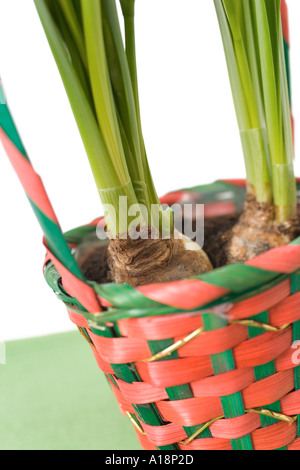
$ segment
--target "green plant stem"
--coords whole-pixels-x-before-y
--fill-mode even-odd
[[[87,54],[88,59],[89,73],[98,121],[109,155],[114,164],[120,180],[125,178],[125,185],[129,180],[129,176],[122,144],[113,97],[108,71],[102,27],[102,14],[101,3],[97,0],[89,0],[88,2],[81,0],[82,11]]]
[[[127,170],[120,171],[120,166],[118,161],[113,161],[109,154],[103,137],[92,109],[83,89],[75,69],[70,60],[60,33],[50,13],[46,0],[35,0],[35,4],[45,31],[50,46],[62,78],[72,109],[75,118],[87,153],[99,193],[103,204],[108,205],[109,220],[112,220],[116,214],[116,223],[121,227],[128,226],[129,222],[126,214],[121,214],[122,220],[119,220],[119,196],[126,196],[128,200],[128,205],[138,204]],[[109,226],[109,229],[117,234],[116,227]]]
[[[54,19],[59,28],[60,32],[69,52],[71,61],[74,68],[75,69],[83,89],[91,107],[94,109],[93,97],[89,80],[87,73],[87,68],[83,63],[73,36],[70,30],[63,11],[60,6],[59,2],[55,1],[50,1],[52,2],[48,2],[49,8]]]
[[[64,16],[74,39],[78,52],[85,67],[87,70],[87,58],[85,48],[83,33],[76,11],[76,6],[74,6],[72,0],[56,0],[60,6],[64,14]]]
[[[131,79],[135,103],[138,129],[143,165],[148,185],[148,193],[151,204],[160,204],[154,185],[148,162],[142,129],[141,118],[139,94],[137,69],[136,50],[135,27],[135,0],[120,0],[121,5],[124,18],[125,28],[125,37],[126,53]]]
[[[109,72],[114,94],[114,97],[117,109],[122,141],[128,168],[138,200],[146,206],[148,211],[151,211],[150,202],[147,196],[147,186],[148,182],[145,177],[140,144],[140,140],[136,112],[134,95],[131,82],[131,78],[122,38],[115,1],[116,0],[103,0],[103,25]]]
[[[269,135],[273,189],[273,195],[276,213],[276,223],[283,223],[296,215],[296,184],[293,167],[292,133],[291,129],[290,106],[284,50],[282,30],[280,18],[280,1],[276,0],[271,4],[267,1],[255,1],[259,49],[262,74],[262,83],[264,96],[267,127]]]
[[[280,100],[278,100],[278,94],[280,97],[280,90],[277,89],[277,84],[275,66],[273,58],[273,52],[266,6],[265,1],[255,0],[255,4],[257,23],[258,43],[259,47],[260,59],[262,74],[262,81],[265,104],[266,121],[269,137],[269,141],[272,163],[282,164],[285,163],[282,146],[282,134],[279,123],[280,117]]]
[[[247,175],[247,189],[249,193],[254,194],[258,202],[262,203],[271,204],[272,200],[271,183],[269,167],[269,162],[268,147],[265,128],[265,124],[261,114],[261,107],[258,111],[255,106],[256,99],[255,94],[255,89],[249,67],[241,29],[237,21],[236,2],[227,0],[225,4],[227,8],[223,4],[222,0],[214,0],[217,15],[224,47],[233,97],[240,133]]]
[[[258,202],[275,205],[275,222],[280,225],[296,215],[296,183],[293,170],[293,149],[289,95],[280,12],[280,0],[214,0],[224,46],[227,63],[242,143],[247,175],[248,191],[253,192]]]
[[[115,0],[34,0],[67,92],[72,109],[87,152],[95,179],[104,208],[108,226],[113,235],[127,232],[135,224],[151,224],[151,204],[157,204],[160,209],[160,218],[154,225],[160,230],[163,226],[164,218],[172,219],[169,230],[173,230],[173,219],[171,211],[163,211],[156,193],[147,160],[141,127],[137,85],[137,73],[133,82],[131,74],[133,63],[129,64],[122,38]],[[139,217],[124,212],[123,197],[127,197],[126,207]],[[133,37],[133,57],[136,72],[134,35]],[[135,6],[133,1],[127,0],[129,7]]]

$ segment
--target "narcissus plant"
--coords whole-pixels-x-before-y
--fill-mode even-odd
[[[142,131],[139,100],[135,46],[134,0],[120,0],[125,26],[125,45],[122,37],[117,8],[115,0],[35,0],[36,6],[70,101],[85,147],[104,208],[110,241],[109,252],[109,265],[113,281],[139,285],[154,282],[164,282],[187,278],[212,269],[212,265],[203,250],[193,241],[174,231],[172,210],[162,210],[151,176]],[[120,209],[124,197],[129,211]],[[155,207],[157,216],[153,217]]]
[[[223,42],[244,155],[247,177],[247,196],[243,213],[231,234],[227,249],[228,263],[248,260],[272,248],[291,242],[295,237],[298,229],[296,183],[293,166],[294,157],[289,89],[281,19],[281,0],[214,0]]]

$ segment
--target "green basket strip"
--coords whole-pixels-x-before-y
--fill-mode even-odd
[[[294,276],[293,276],[291,280],[292,294],[294,294],[298,292],[300,292],[300,273],[299,273]],[[300,340],[300,321],[298,321],[293,324],[293,341],[296,342]],[[300,365],[294,369],[295,385],[295,390],[299,390],[300,388]],[[297,437],[300,437],[300,415],[298,415],[297,426]]]
[[[292,245],[300,245],[300,237],[298,237],[298,238],[294,240],[291,244]]]
[[[39,221],[47,242],[50,250],[59,261],[73,274],[81,280],[85,280],[85,279],[72,254],[66,242],[58,225],[49,219],[36,205],[33,201],[29,199],[34,212],[36,216]]]
[[[144,405],[133,405],[139,419],[143,422],[150,425],[155,426],[160,426],[164,424],[154,404],[146,404]],[[142,382],[134,365],[135,364],[110,364],[113,370],[115,375],[118,379],[131,384],[135,382]],[[115,330],[111,328],[106,327],[105,331],[100,331],[91,327],[91,330],[95,335],[113,338],[114,337],[118,336]],[[157,447],[160,450],[178,450],[177,445],[170,445],[168,446]]]
[[[232,293],[240,293],[248,289],[253,289],[262,285],[270,282],[281,274],[278,272],[272,272],[242,264],[232,264],[203,274],[194,278],[228,290]]]
[[[134,308],[156,308],[163,305],[159,303],[146,297],[140,292],[132,287],[126,284],[104,284],[100,285],[96,283],[92,283],[96,293],[112,304],[116,307],[124,308],[125,307],[130,308],[134,305]]]
[[[217,181],[211,184],[199,185],[189,188],[184,188],[180,191],[186,192],[197,193],[204,197],[208,195],[214,194],[218,194],[230,191],[235,195],[239,195],[243,198],[245,196],[246,192],[245,188],[228,183],[225,181]]]
[[[241,393],[239,392],[227,396],[221,397],[221,401],[225,417],[227,419],[241,416],[245,414],[245,410]],[[214,374],[217,375],[232,371],[236,369],[233,354],[231,350],[218,354],[212,355],[211,358]],[[203,315],[203,324],[205,331],[211,331],[226,327],[228,321],[214,314],[207,313]],[[241,438],[231,440],[231,443],[233,450],[253,450],[251,436],[248,435]]]
[[[296,273],[292,276],[291,281],[291,286],[292,294],[294,294],[298,292],[300,292],[300,271]]]
[[[34,212],[41,226],[50,249],[53,253],[64,265],[68,269],[76,276],[84,281],[83,275],[73,257],[58,225],[48,218],[37,206],[34,201],[28,198]],[[6,104],[0,104],[0,125],[6,134],[13,143],[25,158],[29,161],[29,159],[22,142],[9,110]],[[3,94],[2,87],[1,89]]]
[[[5,103],[0,105],[0,125],[5,133],[14,144],[24,157],[29,160],[26,152],[20,137],[14,123],[9,110]],[[4,91],[0,83],[0,91],[1,95],[4,95]]]
[[[88,322],[92,322],[96,325],[100,325],[104,322],[108,322],[109,321],[115,323],[120,320],[124,319],[133,318],[143,318],[153,316],[169,315],[175,311],[169,307],[162,307],[156,310],[150,309],[147,312],[143,309],[130,310],[122,311],[110,309],[97,314],[90,314],[89,312],[74,310],[78,313],[84,315]],[[178,311],[174,313],[179,313]]]
[[[191,194],[192,198],[195,203],[208,204],[213,203],[228,202],[232,202],[235,207],[235,212],[238,213],[242,211],[244,206],[244,202],[246,193],[245,188],[240,187],[223,182],[219,181],[211,185],[197,186],[193,188],[185,189],[182,191],[186,194]]]
[[[169,399],[173,401],[178,401],[191,398],[195,398],[189,385],[190,384],[183,384],[183,385],[171,387],[166,389]],[[168,348],[174,344],[174,339],[166,339],[168,340],[152,341],[147,341],[151,352],[154,355],[161,352]],[[197,426],[187,427],[183,427],[188,437],[190,437],[198,431],[200,424]],[[176,351],[159,361],[165,361],[177,359],[179,358],[178,352]],[[195,438],[198,439],[212,437],[209,429],[208,428]],[[205,424],[204,422],[200,425]]]
[[[64,237],[68,244],[69,243],[80,244],[85,237],[94,233],[96,234],[96,227],[91,225],[85,225],[87,226],[82,226],[75,229],[69,231],[64,234]]]
[[[118,385],[115,379],[115,376],[111,374],[106,375],[105,373],[105,377],[107,378],[108,384],[109,382],[108,378],[109,379],[110,379],[113,384],[118,388]]]
[[[75,312],[79,310],[83,314],[87,313],[81,303],[77,301],[77,299],[70,297],[64,289],[61,283],[61,277],[52,262],[48,262],[44,270],[44,276],[48,284],[53,291],[56,295],[59,300],[64,302],[68,308],[70,306]]]

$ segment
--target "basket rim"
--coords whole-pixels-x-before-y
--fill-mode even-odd
[[[159,284],[154,284],[133,288],[125,284],[110,283],[104,284],[88,281],[85,283],[94,290],[100,302],[100,306],[106,310],[112,307],[116,309],[121,317],[137,317],[148,316],[150,311],[157,315],[199,311],[225,304],[234,304],[250,298],[266,291],[298,273],[300,269],[300,256],[298,256],[299,261],[295,263],[295,253],[300,254],[300,236],[290,244],[270,250],[248,262],[217,268],[210,273],[206,273],[185,280]],[[48,278],[48,273],[51,269],[51,284],[53,280],[53,269],[57,271],[56,280],[57,289],[62,288],[60,295],[68,295],[60,281],[61,277],[56,268],[54,262],[48,260],[45,266],[45,277]],[[197,298],[184,305],[177,299],[181,296],[185,299],[191,290],[195,288],[198,292]],[[220,182],[232,187],[245,188],[245,180],[221,180]],[[104,217],[100,217],[87,225],[79,227],[84,232],[88,231],[93,232],[96,226]],[[274,262],[278,259],[289,258],[290,263],[284,262],[280,271],[271,270],[265,268],[274,267]],[[73,231],[65,233],[66,239],[73,249],[78,245],[71,236]],[[201,192],[201,186],[195,188],[169,193],[167,197],[184,192]],[[97,316],[103,321],[104,316],[110,321],[107,312],[102,312]],[[75,312],[85,314],[84,308],[78,310],[78,302],[75,302]],[[243,275],[245,278],[239,283],[239,277]],[[97,314],[92,313],[92,318],[96,320]],[[67,302],[67,297],[64,301],[70,305],[73,302]],[[213,183],[204,187],[212,187]],[[300,185],[300,178],[296,182]],[[206,289],[206,296],[202,297]]]

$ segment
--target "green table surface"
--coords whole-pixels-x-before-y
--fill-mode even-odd
[[[0,365],[0,450],[141,450],[140,446],[130,421],[122,415],[103,373],[99,370],[89,346],[77,332],[68,333],[6,343],[6,365]]]

